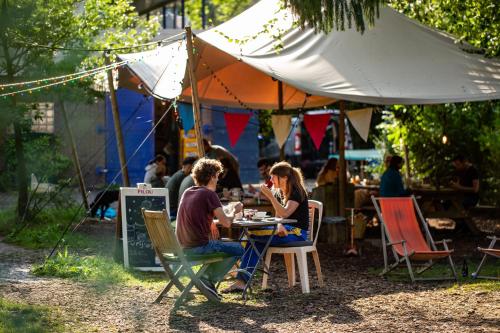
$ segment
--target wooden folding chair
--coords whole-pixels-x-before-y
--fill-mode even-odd
[[[372,196],[373,203],[381,222],[381,235],[383,248],[384,264],[384,269],[381,275],[385,275],[403,263],[406,263],[412,283],[418,280],[438,280],[453,279],[457,280],[457,276],[451,256],[453,250],[449,250],[447,244],[450,240],[434,241],[431,235],[426,221],[423,216],[414,196],[409,197],[387,198],[376,198]],[[413,273],[412,262],[427,262],[422,269],[415,271],[419,274],[430,268],[437,259],[447,259],[452,269],[453,277],[430,278],[416,278]],[[389,266],[388,262],[387,247],[391,247],[395,262]],[[417,213],[425,233],[425,240],[422,234],[415,212]],[[445,250],[437,250],[436,244],[442,244]]]
[[[479,273],[488,256],[491,256],[495,258],[500,258],[500,249],[495,249],[494,247],[496,242],[498,238],[495,236],[488,236],[489,239],[491,239],[490,246],[489,244],[488,248],[483,248],[479,247],[477,248],[480,252],[484,254],[482,259],[478,267],[475,272],[471,274],[471,277],[475,279],[476,278],[500,280],[500,278],[499,277],[487,276],[483,276],[479,275]]]
[[[181,293],[175,303],[174,308],[176,308],[183,302],[194,285],[209,301],[220,302],[220,299],[207,290],[200,281],[200,278],[211,263],[218,262],[228,257],[226,253],[216,253],[205,255],[192,255],[186,256],[176,237],[170,222],[168,214],[166,210],[160,211],[149,211],[142,208],[142,213],[150,240],[167,276],[170,281],[168,283],[158,296],[154,302],[159,303],[172,287],[175,285]],[[181,275],[187,275],[190,281],[185,287],[179,279]],[[191,267],[201,265],[201,268],[195,273]],[[171,265],[177,267],[175,272],[172,270]]]
[[[276,246],[269,247],[266,253],[265,262],[265,266],[268,270],[270,268],[272,254],[283,254],[288,277],[289,287],[294,286],[296,282],[295,275],[295,255],[297,259],[302,290],[303,293],[310,293],[307,259],[307,253],[311,252],[315,264],[319,285],[323,287],[323,280],[318,253],[316,248],[316,244],[321,224],[323,209],[323,205],[321,202],[313,200],[308,200],[309,210],[309,219],[308,240],[306,241],[293,242]],[[268,288],[267,287],[268,274],[263,274],[262,289]],[[316,233],[314,233],[314,224],[316,212],[318,212],[318,229]]]

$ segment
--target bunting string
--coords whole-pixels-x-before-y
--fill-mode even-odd
[[[44,45],[33,42],[18,41],[14,44],[26,45],[30,48],[39,48],[53,50],[73,51],[88,52],[104,52],[126,50],[135,49],[150,46],[155,44],[159,47],[169,42],[174,42],[180,39],[184,38],[185,33],[184,31],[180,33],[173,36],[167,37],[160,40],[135,45],[113,48],[94,49],[80,48],[74,48]]]
[[[54,82],[49,82],[55,80],[52,78],[41,80],[37,80],[38,85],[19,90],[14,91],[0,94],[0,97],[6,98],[17,94],[21,94],[27,93],[31,94],[36,91],[58,85],[62,84],[64,85],[69,82],[77,80],[81,80],[88,77],[101,73],[110,69],[115,69],[119,67],[123,66],[129,62],[124,61],[115,63],[105,66],[97,68],[78,74],[74,74],[66,75],[63,79],[59,78]],[[40,84],[42,82],[48,82],[50,83]]]

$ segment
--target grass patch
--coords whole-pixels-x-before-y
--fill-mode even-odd
[[[11,332],[22,333],[27,332],[25,333],[63,332],[64,330],[62,323],[57,315],[47,307],[30,305],[14,302],[1,298],[0,299],[0,332],[5,333]]]
[[[500,281],[488,280],[473,279],[469,276],[479,266],[479,261],[468,262],[469,271],[469,275],[464,277],[461,272],[461,267],[454,266],[458,276],[458,285],[456,282],[450,289],[452,290],[457,288],[461,288],[472,291],[500,291]],[[415,277],[423,277],[427,278],[447,276],[452,276],[451,269],[448,264],[440,263],[436,264],[430,269],[419,275],[415,274],[415,266],[414,269],[414,273]],[[411,282],[406,266],[401,266],[386,275],[386,276],[389,281],[400,282]],[[489,260],[481,267],[481,275],[500,277],[500,269],[494,259],[489,258]],[[377,275],[381,273],[383,269],[377,268],[369,268],[368,270],[370,274]],[[416,281],[419,282],[428,282],[426,281]],[[432,283],[436,281],[428,281]]]
[[[0,212],[0,233],[8,236],[4,240],[10,243],[32,249],[50,248],[56,244],[66,227],[74,219],[76,223],[83,215],[82,211],[79,212],[79,207],[71,205],[63,208],[59,207],[49,207],[40,212],[19,231],[20,225],[16,223],[15,210],[4,210]],[[65,243],[71,247],[80,248],[90,247],[95,245],[87,238],[81,235],[68,233],[64,238]]]
[[[114,262],[112,258],[96,255],[83,256],[71,253],[66,249],[58,253],[43,264],[34,266],[33,273],[38,276],[49,276],[73,279],[73,280],[89,282],[99,288],[106,288],[113,285],[120,284],[135,286],[141,286],[152,289],[157,289],[164,285],[164,274],[134,271],[125,269],[121,264]]]

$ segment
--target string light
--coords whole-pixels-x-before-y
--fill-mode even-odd
[[[29,81],[13,83],[4,84],[0,85],[0,89],[3,90],[7,88],[36,85],[47,84],[52,81],[59,81],[63,82],[66,79],[76,78],[74,77],[80,78],[84,77],[83,75],[92,73],[97,72],[101,72],[110,68],[114,66],[121,66],[127,63],[126,61],[120,62],[100,67],[65,75],[58,76]]]
[[[161,47],[163,43],[164,44],[170,41],[174,42],[180,39],[185,39],[185,31],[180,33],[173,36],[167,37],[158,41],[154,41],[146,43],[136,45],[120,47],[115,48],[97,49],[73,48],[62,47],[46,45],[36,44],[38,43],[19,41],[15,42],[15,44],[24,45],[29,45],[30,48],[39,48],[53,50],[75,51],[96,52],[107,52],[112,51],[127,50],[150,46],[156,44],[157,44],[157,47]]]
[[[101,68],[88,71],[81,75],[76,77],[70,75],[66,76],[68,78],[54,82],[48,83],[34,87],[26,88],[21,90],[0,94],[0,97],[8,98],[6,97],[11,96],[18,94],[23,95],[23,93],[27,92],[31,94],[34,91],[40,90],[46,88],[62,84],[62,85],[66,85],[66,83],[73,81],[78,80],[95,75],[110,69],[117,64],[111,64],[113,65],[105,66],[101,67]],[[125,62],[118,63],[120,68],[128,62],[124,61]],[[40,82],[50,82],[51,80],[44,79]]]

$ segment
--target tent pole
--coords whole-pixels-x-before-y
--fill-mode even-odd
[[[339,171],[339,196],[338,200],[339,204],[339,216],[345,216],[345,204],[346,182],[346,172],[345,149],[345,104],[344,100],[339,102],[340,107],[339,124]]]
[[[197,140],[197,144],[198,156],[202,157],[205,155],[202,137],[201,134],[201,121],[199,100],[198,97],[197,82],[194,70],[194,56],[192,40],[192,34],[191,27],[185,27],[186,33],[187,46],[188,56],[188,68],[190,81],[192,92],[192,101],[194,117],[194,127],[196,135]]]
[[[107,69],[107,75],[109,91],[111,103],[111,107],[113,116],[115,132],[120,163],[123,184],[125,187],[129,187],[129,179],[128,170],[126,164],[126,156],[125,152],[124,143],[120,120],[117,100],[114,86],[113,81],[112,69]],[[105,52],[105,63],[108,67],[110,64],[109,54]]]
[[[283,114],[283,108],[284,110],[283,103],[283,85],[282,81],[278,80],[278,112],[279,114]],[[285,152],[286,140],[282,147],[280,147],[280,161],[284,161],[285,159]]]
[[[63,115],[63,118],[67,133],[70,140],[71,149],[73,161],[74,166],[78,176],[79,186],[83,201],[85,209],[88,211],[90,207],[89,206],[85,185],[78,156],[75,142],[72,130],[70,128],[66,110],[64,105],[64,101],[60,100],[59,102],[61,106],[61,110]]]

